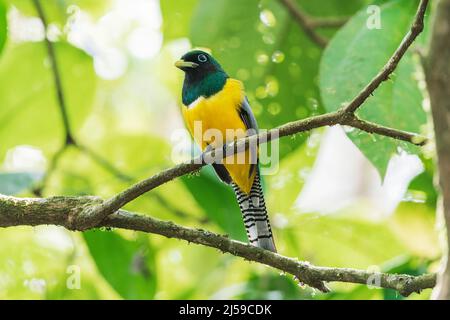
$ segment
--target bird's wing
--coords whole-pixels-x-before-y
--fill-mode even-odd
[[[248,102],[247,97],[244,98],[241,104],[237,109],[240,117],[244,124],[247,129],[253,129],[257,134],[258,128],[255,116],[254,115]],[[222,181],[228,184],[232,182],[230,175],[224,165],[218,163],[214,163],[213,166],[214,170]],[[250,178],[257,168],[257,164],[251,164],[249,172],[249,176]]]
[[[224,165],[219,163],[213,163],[212,165],[215,171],[218,176],[224,183],[229,184],[233,181],[232,180],[229,173],[226,169]]]
[[[258,130],[258,126],[254,115],[248,102],[247,96],[246,98],[245,96],[238,110],[239,114],[247,129],[254,129],[257,134]]]
[[[258,132],[258,127],[255,116],[254,115],[248,102],[247,96],[246,98],[245,96],[238,110],[239,114],[247,129],[252,129],[255,131],[251,133],[253,134],[257,134]],[[253,176],[252,175],[255,171],[257,167],[257,164],[251,164],[249,172],[249,177]],[[251,149],[250,152],[254,152],[256,151]],[[250,158],[253,159],[253,157]]]

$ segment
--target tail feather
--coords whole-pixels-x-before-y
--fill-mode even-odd
[[[252,187],[249,194],[243,192],[236,184],[232,184],[234,190],[241,210],[248,239],[251,244],[276,253],[276,249],[268,216],[263,193],[261,186],[259,174],[257,170]]]

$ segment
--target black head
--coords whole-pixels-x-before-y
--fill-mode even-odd
[[[183,85],[183,102],[186,106],[201,96],[208,97],[217,93],[223,88],[227,80],[228,76],[217,61],[209,54],[200,50],[193,50],[182,56],[181,59],[176,62],[174,65],[185,72],[185,77]]]
[[[218,62],[209,54],[201,50],[194,50],[189,52],[182,56],[180,60],[175,63],[175,66],[184,71],[186,75],[193,78],[200,79],[210,74],[217,72],[224,72],[222,68]]]

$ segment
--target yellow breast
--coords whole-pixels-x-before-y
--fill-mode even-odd
[[[241,104],[245,97],[242,83],[234,79],[228,79],[223,89],[215,95],[207,98],[201,97],[188,106],[183,106],[183,114],[188,128],[197,144],[199,144],[203,151],[209,145],[216,147],[240,138],[245,137],[247,128],[240,117],[238,111]],[[249,193],[254,179],[254,174],[249,178],[250,167],[249,156],[246,152],[244,164],[242,162],[243,154],[228,157],[224,159],[224,164],[232,179],[240,188],[244,192]]]

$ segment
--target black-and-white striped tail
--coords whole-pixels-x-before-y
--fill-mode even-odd
[[[239,204],[247,234],[248,239],[251,244],[276,253],[276,249],[269,220],[260,181],[259,170],[257,169],[255,178],[251,189],[250,194],[243,193],[236,184],[232,184],[234,190]]]

